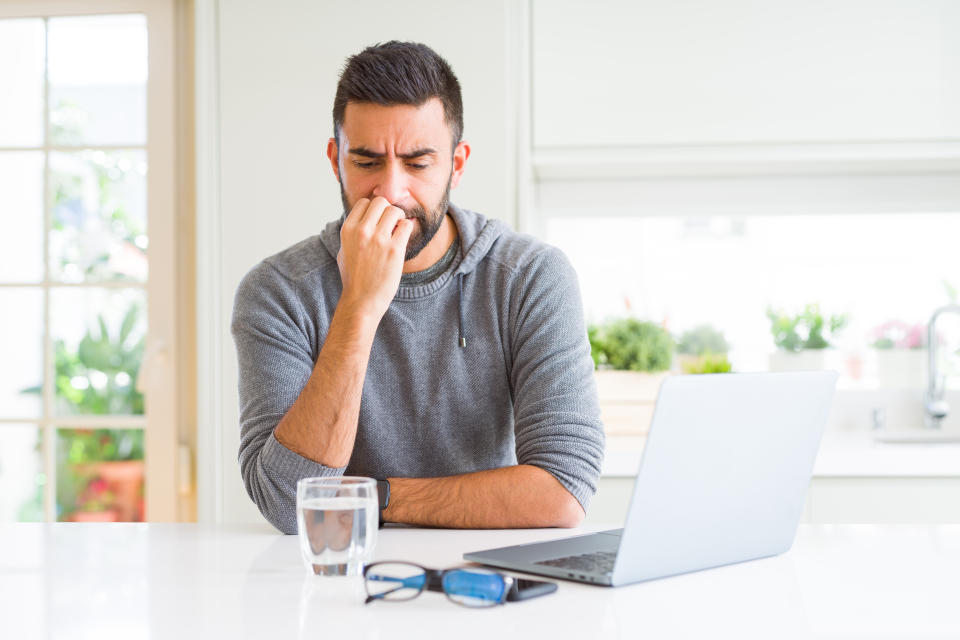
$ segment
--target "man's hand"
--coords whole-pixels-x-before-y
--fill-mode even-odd
[[[294,404],[288,410],[275,429],[275,437],[283,445],[304,457],[329,467],[339,468],[348,464],[354,446],[363,384],[376,329],[398,289],[408,241],[414,225],[412,221],[405,219],[405,213],[380,196],[372,200],[362,199],[356,203],[341,228],[341,248],[337,258],[343,284],[343,292],[310,378]]]
[[[413,231],[414,223],[406,218],[403,210],[393,206],[384,198],[379,196],[369,200],[363,197],[353,207],[340,230],[341,246],[337,259],[343,285],[342,303],[357,312],[379,321],[386,312],[399,287],[408,239]]]

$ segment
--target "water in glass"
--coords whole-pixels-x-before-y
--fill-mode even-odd
[[[365,478],[345,478],[320,478],[301,480],[298,484],[298,529],[302,554],[305,562],[318,575],[360,575],[365,563],[371,559],[376,540],[378,523],[378,505],[375,481]]]

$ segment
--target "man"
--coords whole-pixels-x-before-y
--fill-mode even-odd
[[[241,421],[240,463],[246,489],[265,517],[281,531],[296,533],[295,488],[299,478],[343,474],[368,476],[389,481],[389,499],[381,514],[383,520],[430,526],[467,528],[577,526],[596,488],[604,442],[576,275],[561,252],[481,215],[453,206],[447,198],[464,173],[471,146],[463,141],[460,85],[446,61],[422,44],[391,42],[369,48],[350,58],[341,76],[334,104],[334,133],[326,152],[341,189],[344,215],[319,234],[263,261],[249,272],[237,290],[232,326],[239,357]]]

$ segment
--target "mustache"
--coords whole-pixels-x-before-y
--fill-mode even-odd
[[[416,219],[423,223],[427,222],[427,213],[425,209],[422,205],[418,204],[412,207],[405,207],[391,203],[391,206],[395,206],[403,211],[407,219]],[[340,186],[341,198],[343,208],[343,212],[340,219],[344,221],[349,214],[352,208],[348,202],[346,195],[341,182]],[[366,196],[372,200],[374,196]]]

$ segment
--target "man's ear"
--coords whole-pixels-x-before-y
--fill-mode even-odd
[[[466,167],[466,163],[471,151],[469,144],[464,141],[460,141],[454,151],[450,183],[452,189],[458,185]]]
[[[340,180],[338,158],[338,148],[336,138],[330,138],[328,142],[327,152],[327,156],[331,164],[334,174],[338,181]]]

